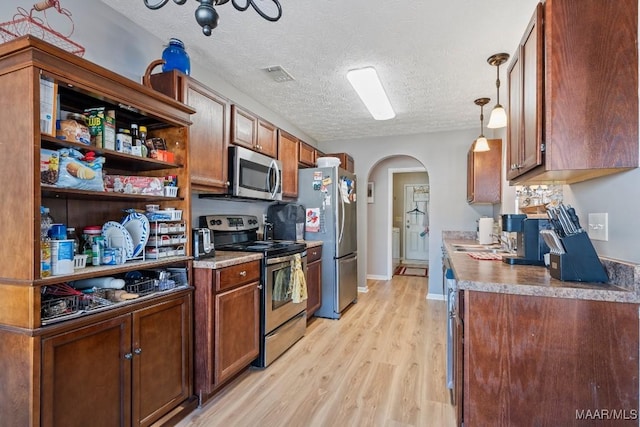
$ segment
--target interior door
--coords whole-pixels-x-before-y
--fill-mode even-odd
[[[428,214],[429,200],[429,186],[424,184],[406,184],[405,189],[404,203],[405,209],[404,250],[404,261],[428,261],[428,240],[429,234],[427,230],[429,218]]]

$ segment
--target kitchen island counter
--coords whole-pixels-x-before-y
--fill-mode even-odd
[[[454,245],[461,245],[477,243],[475,240],[452,238],[444,236],[443,241],[444,247],[457,281],[458,289],[507,294],[539,296],[630,303],[636,303],[640,302],[639,266],[614,260],[602,259],[604,265],[610,278],[610,283],[594,283],[561,281],[551,277],[547,268],[539,266],[515,265],[510,265],[497,260],[479,260],[474,258],[467,252],[459,252],[454,249]]]

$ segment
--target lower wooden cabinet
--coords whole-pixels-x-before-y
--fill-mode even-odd
[[[227,381],[249,365],[259,355],[260,317],[260,260],[214,270],[201,268],[194,269],[196,293],[194,310],[195,314],[195,390],[203,402],[210,397]]]
[[[42,339],[42,353],[41,426],[148,426],[168,415],[192,396],[191,305],[190,295],[183,296],[83,327]]]
[[[639,341],[638,304],[464,291],[464,372],[463,423],[470,426],[492,426],[541,425],[568,426],[595,425],[638,426]],[[611,411],[603,418],[599,418],[604,410]],[[622,418],[613,419],[612,411]]]
[[[307,321],[317,311],[321,304],[322,300],[322,246],[318,246],[307,249],[307,274],[306,279],[308,296],[306,314],[307,312]]]

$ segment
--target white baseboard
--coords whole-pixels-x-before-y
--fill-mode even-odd
[[[367,275],[366,278],[368,280],[384,280],[384,281],[392,279],[389,277],[381,275]]]
[[[429,293],[426,298],[426,299],[431,300],[438,300],[445,301],[445,296],[442,294],[435,294]]]
[[[358,287],[358,293],[368,293],[368,289],[369,290],[367,286],[363,287]]]

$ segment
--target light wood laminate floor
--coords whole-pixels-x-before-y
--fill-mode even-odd
[[[368,281],[369,292],[358,294],[358,301],[338,320],[317,318],[309,323],[306,335],[282,356],[265,369],[250,368],[211,400],[184,419],[178,426],[258,426],[262,427],[279,426],[433,426],[441,427],[454,426],[454,413],[445,384],[446,302],[426,299],[427,286],[425,277],[394,276],[390,281]]]

